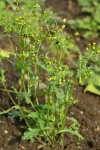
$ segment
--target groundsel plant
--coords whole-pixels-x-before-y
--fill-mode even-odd
[[[8,114],[11,115],[15,118],[17,117],[24,122],[24,133],[22,138],[25,140],[37,141],[40,143],[39,148],[45,146],[46,144],[51,145],[55,145],[56,141],[63,145],[64,137],[65,133],[70,133],[74,135],[79,139],[82,139],[82,136],[78,133],[79,124],[75,118],[68,116],[68,112],[70,107],[78,101],[73,99],[73,89],[76,82],[77,77],[81,78],[84,74],[83,70],[87,70],[86,66],[81,67],[81,58],[83,54],[79,53],[79,60],[80,66],[78,70],[74,73],[65,62],[62,53],[67,54],[70,46],[70,39],[63,31],[65,24],[66,19],[63,19],[63,25],[59,28],[51,11],[49,14],[45,11],[41,12],[41,7],[36,3],[31,10],[27,12],[22,10],[17,4],[17,8],[15,12],[15,16],[12,21],[13,25],[8,26],[6,18],[1,18],[0,24],[4,27],[4,31],[7,35],[9,39],[12,49],[10,55],[12,59],[6,58],[2,58],[10,62],[15,71],[18,76],[18,81],[19,87],[16,88],[16,85],[12,85],[9,90],[6,83],[6,71],[1,66],[0,73],[0,82],[3,86],[5,91],[10,98],[12,103],[12,107],[8,109],[0,112],[0,114],[10,113]],[[14,32],[18,35],[19,45],[16,49],[11,40],[13,37],[11,38],[12,32]],[[12,92],[15,96],[12,97]]]
[[[80,60],[80,68],[87,68],[83,70],[83,76],[81,75],[80,77],[80,70],[79,73],[77,74],[79,78],[79,82],[81,86],[82,85],[86,87],[84,91],[86,91],[84,92],[88,91],[95,94],[100,95],[100,46],[98,45],[94,42],[92,43],[94,44],[90,44],[89,42],[88,48],[87,46],[86,51],[82,57],[81,55],[79,62]],[[91,68],[88,64],[88,68],[87,66],[88,62],[91,63]]]

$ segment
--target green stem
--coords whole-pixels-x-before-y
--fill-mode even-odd
[[[64,102],[63,109],[62,114],[63,112],[62,117],[62,124],[61,129],[63,130],[65,128],[66,118],[68,110],[68,109],[70,105],[71,94],[72,94],[70,90],[70,86],[69,84],[66,88]],[[62,142],[64,140],[64,131],[61,135]],[[62,144],[63,144],[64,143],[62,143]]]
[[[49,125],[49,121],[50,109],[50,85],[47,93],[47,103],[48,107],[47,114],[47,125]]]
[[[20,30],[19,39],[20,50],[22,53],[23,43],[22,32],[23,32],[24,24],[23,24]]]
[[[35,104],[38,105],[39,104],[38,99],[38,95],[37,94],[38,88],[37,90],[38,84],[37,86],[38,79],[36,77],[35,86]],[[35,76],[37,73],[37,65],[35,65]]]
[[[17,105],[12,97],[9,92],[4,82],[3,85],[5,89],[5,90],[7,93],[12,102],[15,106]]]
[[[21,106],[19,105],[21,104],[18,104],[20,112],[21,112],[22,116],[22,117],[25,121],[27,126],[30,128],[30,126],[26,118],[26,116],[23,111]],[[20,101],[19,99],[18,101]]]
[[[8,34],[7,35],[8,39],[10,43],[13,53],[14,55],[15,53],[14,48],[10,38]]]

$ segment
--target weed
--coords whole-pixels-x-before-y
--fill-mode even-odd
[[[36,4],[28,12],[20,8],[17,2],[17,8],[11,24],[9,29],[6,18],[2,18],[0,23],[4,28],[4,30],[8,37],[12,47],[12,53],[10,54],[14,60],[10,60],[12,66],[15,70],[18,75],[18,80],[19,88],[16,88],[16,85],[12,85],[10,90],[7,87],[6,80],[7,80],[5,76],[6,72],[2,67],[0,73],[0,81],[12,102],[13,106],[7,110],[0,112],[0,114],[8,113],[14,117],[19,117],[20,120],[24,120],[24,131],[23,140],[29,140],[34,141],[36,140],[41,143],[39,147],[45,146],[46,144],[53,145],[58,142],[63,146],[64,136],[67,131],[68,132],[74,135],[79,139],[82,139],[82,136],[78,133],[79,124],[75,118],[68,116],[68,112],[70,107],[78,101],[73,99],[73,90],[76,83],[76,79],[85,76],[85,72],[90,69],[87,66],[88,60],[84,58],[83,61],[86,62],[83,66],[81,61],[82,55],[80,51],[79,56],[79,60],[80,66],[75,74],[64,61],[62,53],[66,54],[70,48],[71,43],[69,37],[63,32],[65,20],[65,18],[60,29],[55,20],[54,16],[52,12],[49,14],[45,11],[41,12],[40,5]],[[18,35],[19,45],[16,49],[15,47],[11,41],[11,32],[14,32]],[[14,92],[15,98],[11,97]],[[69,125],[68,121],[69,119],[71,123]],[[5,59],[9,61],[9,57]],[[4,57],[1,58],[4,59]]]
[[[71,20],[69,22],[72,28],[80,31],[81,32],[83,37],[86,38],[96,38],[100,36],[99,32],[100,30],[100,21],[99,17],[100,9],[100,4],[98,0],[92,1],[94,0],[78,0],[79,5],[81,6],[82,10],[83,13],[87,13],[87,16],[81,19]]]
[[[85,92],[88,91],[98,95],[100,95],[100,48],[99,44],[97,47],[96,44],[96,43],[91,44],[93,45],[89,44],[89,46],[85,49],[87,50],[84,55],[84,56],[89,62],[90,60],[91,66],[91,70],[88,71],[88,68],[85,74],[85,79],[84,77],[80,79],[80,84],[86,86],[85,90],[84,90]],[[82,65],[86,65],[85,64],[81,59]]]

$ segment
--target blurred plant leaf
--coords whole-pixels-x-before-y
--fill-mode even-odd
[[[23,136],[23,140],[27,140],[32,139],[38,136],[40,131],[41,130],[37,128],[31,129],[33,128],[29,128],[29,131],[25,132]]]
[[[100,95],[100,86],[98,89],[95,85],[91,84],[88,84],[84,91],[86,91],[84,92],[88,91],[95,94]]]

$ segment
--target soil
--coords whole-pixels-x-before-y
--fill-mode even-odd
[[[77,85],[74,90],[74,97],[75,99],[79,99],[79,101],[76,105],[72,106],[69,112],[69,116],[74,116],[78,121],[80,124],[80,132],[83,136],[84,138],[81,142],[80,144],[76,143],[76,138],[68,134],[66,134],[64,142],[64,146],[63,148],[59,145],[54,146],[56,147],[50,147],[46,146],[40,150],[100,150],[100,97],[96,95],[94,95],[90,93],[84,93],[84,88],[80,86]],[[0,150],[37,150],[37,147],[38,143],[31,143],[27,141],[23,141],[21,138],[22,136],[22,132],[20,127],[20,123],[18,124],[19,123],[16,124],[12,118],[6,115],[4,116],[0,116]],[[61,0],[63,1],[55,0],[50,0],[52,1],[47,0],[46,3],[46,7],[50,7],[51,6],[53,10],[61,16],[71,18],[76,18],[78,15],[80,18],[80,8],[77,4],[76,0]],[[8,71],[7,72],[8,86],[12,85],[10,84],[12,83],[17,85],[16,80],[17,82],[17,76],[13,74],[12,76],[12,71],[13,71],[10,65],[5,62],[1,63],[5,68],[9,67]],[[7,108],[11,105],[7,95],[5,92],[0,92],[0,110],[6,109]],[[7,39],[0,39],[0,48],[4,49],[5,50],[9,50],[11,49],[9,43]],[[92,42],[91,41],[80,38],[77,40],[76,38],[76,41],[82,50],[84,50],[84,48],[88,42]],[[16,38],[18,37],[14,36],[15,37],[13,41],[16,45],[18,44]],[[100,41],[100,39],[96,39],[96,41]],[[70,32],[74,32],[71,29]],[[0,31],[2,31],[1,28]]]

